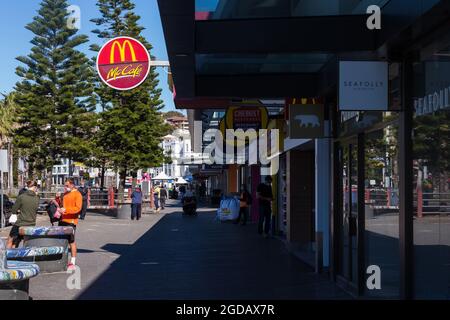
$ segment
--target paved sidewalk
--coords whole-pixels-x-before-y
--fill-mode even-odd
[[[312,270],[287,252],[283,244],[275,239],[265,239],[259,236],[254,225],[243,226],[215,221],[214,211],[202,210],[197,217],[183,216],[179,213],[166,215],[131,247],[121,249],[121,257],[115,261],[107,271],[80,294],[80,299],[224,299],[345,299],[350,298],[324,277],[314,274]]]
[[[80,225],[77,236],[80,252],[77,262],[81,269],[82,290],[68,290],[66,286],[67,274],[41,275],[30,282],[30,294],[35,299],[225,299],[348,299],[349,297],[323,276],[316,275],[311,269],[289,253],[281,242],[275,239],[264,239],[257,234],[255,225],[242,226],[216,221],[214,211],[202,208],[198,216],[190,217],[183,216],[180,212],[180,208],[175,206],[167,209],[162,213],[144,216],[141,222],[118,220],[110,217],[90,214]]]
[[[79,222],[76,237],[78,248],[77,264],[80,268],[81,272],[81,286],[82,290],[68,290],[66,283],[70,275],[64,272],[51,274],[41,274],[37,277],[30,280],[30,296],[35,300],[64,300],[75,299],[81,293],[83,289],[89,287],[96,279],[110,268],[112,263],[121,257],[121,250],[131,247],[134,243],[158,222],[165,214],[166,214],[163,210],[164,213],[143,215],[141,221],[119,220],[109,216],[88,212],[86,220]],[[41,226],[50,225],[48,215],[38,215],[37,225]],[[9,233],[10,227],[0,231],[0,237],[6,237]]]

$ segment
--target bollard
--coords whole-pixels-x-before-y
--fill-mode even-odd
[[[391,203],[392,197],[390,188],[388,188],[386,192],[387,192],[387,206],[390,207],[391,205]]]
[[[150,190],[150,205],[151,209],[155,209],[154,200],[153,191],[153,187],[151,187]]]
[[[108,205],[110,209],[114,209],[115,206],[114,201],[114,190],[111,186],[108,190]]]
[[[423,216],[423,192],[421,187],[417,187],[417,216],[418,218],[422,218]]]

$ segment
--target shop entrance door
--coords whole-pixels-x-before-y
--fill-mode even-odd
[[[337,220],[339,224],[339,251],[338,278],[339,282],[347,287],[348,290],[358,294],[359,273],[359,252],[358,247],[360,244],[358,240],[358,217],[361,213],[359,209],[359,192],[360,180],[359,182],[360,167],[363,163],[363,159],[360,158],[360,151],[361,144],[357,143],[359,138],[355,137],[349,140],[338,142],[338,158],[340,171],[339,184],[339,207]]]

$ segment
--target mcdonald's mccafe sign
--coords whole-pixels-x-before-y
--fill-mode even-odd
[[[105,84],[114,89],[123,91],[135,88],[145,81],[150,71],[150,56],[148,51],[144,45],[136,39],[128,37],[118,37],[107,42],[100,50],[97,59],[97,69],[100,77]]]

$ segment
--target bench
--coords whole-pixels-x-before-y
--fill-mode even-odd
[[[32,262],[36,264],[40,267],[41,273],[47,273],[56,272],[62,270],[57,261],[60,261],[63,256],[65,252],[65,248],[61,246],[54,246],[52,247],[25,247],[14,249],[9,249],[6,251],[7,261]]]
[[[29,300],[29,279],[38,275],[40,271],[39,266],[35,264],[26,262],[12,261],[7,261],[7,251],[2,240],[0,240],[0,300]]]
[[[52,227],[19,227],[19,234],[24,237],[24,248],[22,252],[8,253],[11,255],[28,254],[28,257],[22,257],[18,260],[30,260],[30,258],[37,257],[34,261],[40,268],[42,273],[62,272],[67,270],[69,245],[68,244],[68,236],[73,235],[75,230],[71,227],[50,226]]]

